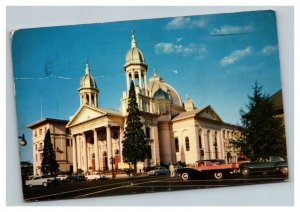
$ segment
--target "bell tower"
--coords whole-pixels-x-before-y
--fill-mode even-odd
[[[137,47],[137,43],[135,39],[134,29],[132,32],[132,36],[131,47],[127,52],[125,60],[124,70],[126,74],[127,90],[128,92],[130,87],[130,82],[133,81],[135,86],[140,88],[138,89],[143,90],[147,90],[147,79],[146,75],[148,66],[145,61],[144,55],[143,54]]]
[[[150,112],[150,99],[148,90],[147,85],[147,73],[148,65],[147,65],[143,54],[139,48],[137,47],[137,43],[135,37],[135,33],[133,29],[131,37],[131,48],[127,51],[125,59],[124,69],[126,76],[126,81],[127,89],[123,93],[123,97],[121,101],[122,112],[125,116],[126,114],[128,95],[130,87],[131,81],[133,81],[135,87],[135,91],[137,95],[137,101],[140,111]]]
[[[90,75],[90,70],[88,62],[86,62],[85,75],[81,78],[80,82],[80,86],[78,90],[79,91],[80,99],[80,106],[84,105],[88,105],[94,107],[98,107],[98,95],[99,91],[97,87],[95,79]]]

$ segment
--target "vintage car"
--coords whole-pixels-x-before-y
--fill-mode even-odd
[[[288,165],[286,160],[281,157],[277,156],[272,156],[265,160],[260,159],[256,161],[252,162],[243,163],[239,165],[240,172],[242,176],[247,176],[251,174],[257,174],[276,173],[280,173],[286,176],[288,175]]]
[[[237,167],[238,168],[237,164],[233,163],[234,164],[227,164],[221,160],[216,161],[210,160],[203,160],[199,161],[195,161],[197,162],[192,167],[188,167],[178,168],[176,172],[178,176],[179,174],[183,180],[196,179],[210,178],[221,179],[224,177],[229,177],[231,174],[239,172],[238,171]]]
[[[68,179],[68,175],[62,174],[60,174],[55,177],[60,181],[66,181]]]
[[[69,176],[67,180],[68,181],[85,181],[85,177],[81,175],[75,174],[70,176]]]
[[[99,172],[93,172],[85,176],[85,179],[88,181],[97,180],[101,180],[99,179],[105,178],[105,175],[104,175]]]
[[[169,169],[166,168],[161,166],[157,166],[159,167],[155,167],[152,171],[151,169],[148,173],[150,176],[153,175],[166,175],[170,174],[170,173]]]
[[[25,181],[25,185],[30,187],[35,186],[43,186],[45,187],[51,184],[54,184],[58,182],[58,181],[55,177],[45,176],[36,176],[32,177],[32,178]]]

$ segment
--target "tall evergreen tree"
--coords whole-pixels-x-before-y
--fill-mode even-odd
[[[58,169],[59,165],[55,157],[55,153],[53,149],[53,144],[52,146],[51,139],[50,130],[48,129],[45,135],[44,142],[43,154],[43,159],[41,164],[42,168],[42,172],[47,175],[53,175],[58,173]]]
[[[145,138],[145,134],[142,128],[142,125],[140,117],[140,112],[138,107],[134,85],[132,80],[130,87],[128,102],[128,106],[127,110],[128,114],[125,131],[123,143],[123,149],[122,154],[125,162],[133,164],[134,168],[134,172],[136,173],[136,169],[137,163],[146,159],[149,153],[149,148],[147,142]]]
[[[247,158],[251,160],[255,160],[259,158],[266,159],[270,156],[281,156],[286,158],[286,149],[285,132],[284,128],[283,119],[275,115],[272,102],[270,100],[270,96],[262,94],[262,88],[256,81],[253,91],[253,96],[248,96],[249,102],[247,106],[248,112],[245,112],[242,108],[240,112],[241,116],[241,120],[243,128],[241,136],[237,139],[230,142],[232,146],[239,149]]]

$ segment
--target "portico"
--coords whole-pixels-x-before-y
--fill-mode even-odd
[[[103,171],[112,169],[112,159],[114,160],[115,168],[117,168],[122,159],[121,153],[122,147],[122,142],[124,134],[123,120],[122,116],[115,113],[116,114],[111,114],[103,109],[96,108],[85,105],[84,104],[70,121],[67,126],[70,130],[72,140],[73,152],[73,172],[76,173],[80,168],[83,172],[94,171]],[[84,120],[83,117],[87,117],[92,114],[96,117]],[[96,111],[98,115],[95,114]]]

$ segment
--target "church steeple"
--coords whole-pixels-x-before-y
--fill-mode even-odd
[[[85,75],[82,78],[80,82],[80,86],[78,90],[80,95],[80,105],[89,105],[94,107],[98,107],[98,95],[99,91],[95,80],[90,74],[90,69],[88,61],[86,61]]]
[[[137,44],[135,38],[135,33],[134,35],[135,31],[133,29],[132,31],[132,35],[131,48],[136,48],[137,46]]]

